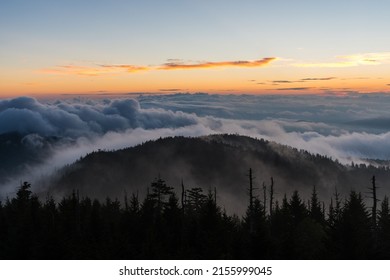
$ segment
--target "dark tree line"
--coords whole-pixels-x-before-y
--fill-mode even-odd
[[[137,194],[124,195],[124,203],[108,198],[103,202],[86,197],[80,197],[76,190],[71,195],[64,197],[57,203],[50,196],[43,202],[32,192],[30,184],[26,182],[21,185],[17,192],[16,197],[0,203],[0,259],[390,259],[390,215],[389,200],[386,196],[380,203],[379,209],[368,210],[361,194],[351,191],[348,198],[342,200],[336,191],[327,207],[319,201],[315,186],[309,202],[304,202],[296,190],[289,199],[286,194],[281,202],[274,199],[274,181],[272,177],[268,190],[264,182],[263,187],[263,200],[258,197],[254,188],[252,174],[250,169],[248,195],[248,208],[242,219],[234,215],[228,215],[217,204],[217,190],[206,192],[200,188],[186,188],[183,182],[180,197],[160,178],[154,179],[146,196],[141,202]]]

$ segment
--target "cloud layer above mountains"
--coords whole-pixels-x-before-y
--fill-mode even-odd
[[[99,143],[99,148],[113,149],[136,144],[146,140],[171,135],[189,135],[194,136],[218,133],[236,133],[270,140],[334,157],[343,160],[353,158],[371,158],[390,159],[390,110],[390,96],[382,94],[364,95],[352,94],[344,97],[322,96],[263,96],[241,95],[177,94],[173,95],[145,95],[137,98],[105,99],[91,99],[87,100],[73,99],[42,102],[30,97],[0,100],[0,134],[15,131],[25,134],[36,134],[43,137],[54,136],[92,143]],[[110,139],[107,144],[103,144],[106,138]],[[120,140],[113,140],[115,134]],[[132,139],[127,145],[128,139]]]
[[[187,126],[195,124],[198,121],[194,115],[154,108],[148,109],[141,109],[138,101],[134,99],[106,100],[99,102],[89,101],[84,103],[72,101],[68,102],[64,101],[58,101],[52,104],[41,103],[35,99],[27,97],[22,97],[13,99],[0,101],[0,134],[8,132],[17,131],[24,134],[35,133],[44,136],[54,136],[76,138],[83,136],[89,138],[101,135],[110,132],[118,132],[136,128],[153,129],[169,127],[173,128]]]
[[[0,100],[0,134],[16,131],[29,136],[24,139],[31,145],[40,145],[44,137],[55,136],[66,140],[55,146],[53,156],[42,166],[32,168],[32,173],[50,173],[53,169],[72,162],[89,152],[99,149],[113,150],[130,146],[161,137],[180,135],[189,136],[197,136],[221,133],[233,133],[271,140],[287,145],[336,158],[344,163],[359,162],[365,158],[390,160],[390,96],[382,94],[364,95],[351,94],[343,97],[325,96],[262,96],[240,95],[176,94],[174,95],[144,95],[137,98],[101,99],[74,99],[51,101],[41,101],[28,97]]]

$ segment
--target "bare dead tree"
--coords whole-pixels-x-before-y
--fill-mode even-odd
[[[267,187],[264,181],[262,185],[263,187],[263,195],[264,211],[264,216],[266,213],[267,197]]]
[[[269,215],[272,216],[273,208],[274,192],[274,180],[272,176],[271,178],[270,193],[270,210]]]
[[[370,198],[373,200],[372,213],[372,221],[374,228],[376,227],[377,223],[377,201],[378,203],[379,199],[377,199],[377,191],[378,187],[376,185],[376,180],[375,176],[373,176],[371,182],[372,182],[372,186],[373,187],[369,188],[371,196]]]

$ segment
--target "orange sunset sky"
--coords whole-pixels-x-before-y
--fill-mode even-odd
[[[90,94],[154,93],[189,92],[269,94],[343,94],[349,92],[390,92],[390,38],[388,34],[390,5],[388,1],[294,1],[294,5],[289,1],[164,1],[23,1],[0,1],[0,98],[25,95]]]

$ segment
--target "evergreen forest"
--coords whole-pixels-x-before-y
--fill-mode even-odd
[[[25,181],[18,189],[15,197],[0,202],[0,259],[390,259],[390,213],[388,197],[376,198],[375,176],[371,178],[371,187],[366,194],[351,191],[348,196],[342,198],[336,189],[328,204],[319,201],[316,188],[313,187],[310,200],[304,201],[297,190],[290,196],[285,195],[281,202],[274,199],[274,181],[272,177],[270,184],[255,192],[253,185],[252,169],[248,173],[247,209],[243,217],[228,214],[218,205],[216,189],[206,191],[200,187],[188,188],[182,182],[181,193],[176,193],[160,176],[151,183],[146,195],[142,201],[136,193],[125,194],[122,200],[107,198],[103,201],[80,196],[77,190],[57,202],[50,195],[43,201],[31,191],[31,184]],[[365,202],[367,194],[373,203],[368,207]]]

